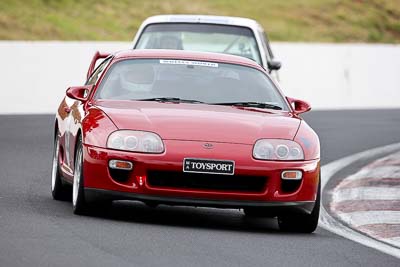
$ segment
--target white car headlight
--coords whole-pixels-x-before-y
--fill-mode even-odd
[[[259,139],[255,144],[253,148],[253,157],[257,159],[266,160],[304,160],[304,153],[302,148],[299,144],[295,142],[290,140],[276,139]]]
[[[150,153],[164,153],[164,146],[163,142],[160,137],[156,134],[151,132],[144,131],[124,130],[119,130],[110,134],[108,138],[107,144],[107,148],[137,152]]]

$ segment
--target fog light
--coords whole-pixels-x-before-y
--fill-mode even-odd
[[[128,161],[116,160],[110,160],[109,163],[109,167],[113,169],[127,170],[129,171],[133,169],[133,165],[132,163]]]
[[[302,179],[302,172],[297,170],[292,170],[290,171],[283,171],[281,175],[281,178],[284,180],[298,180]]]

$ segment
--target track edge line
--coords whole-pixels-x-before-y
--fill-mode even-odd
[[[326,230],[348,239],[390,255],[400,259],[400,249],[386,243],[362,234],[345,225],[331,216],[327,211],[321,202],[320,219],[320,226]],[[374,157],[383,154],[393,152],[400,149],[400,143],[394,143],[392,144],[367,150],[333,161],[321,167],[321,192],[324,193],[325,187],[330,179],[339,171],[357,161]]]

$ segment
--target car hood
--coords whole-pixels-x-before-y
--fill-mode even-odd
[[[200,104],[172,103],[164,103],[144,101],[119,101],[104,100],[93,103],[100,109],[110,118],[119,129],[126,129],[150,131],[159,134],[163,140],[184,140],[249,144],[254,144],[257,139],[264,138],[269,138],[288,139],[293,140],[300,125],[300,119],[292,117],[291,113],[272,110],[243,108],[227,106]]]

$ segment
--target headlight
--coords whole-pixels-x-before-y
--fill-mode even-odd
[[[148,153],[160,153],[164,152],[164,145],[161,139],[157,134],[151,132],[141,131],[123,130],[119,130],[112,133],[108,138],[107,144],[107,148],[130,151]]]
[[[300,145],[295,142],[290,140],[276,139],[259,139],[255,144],[253,150],[253,157],[257,159],[266,160],[304,160],[304,154],[302,149]]]

